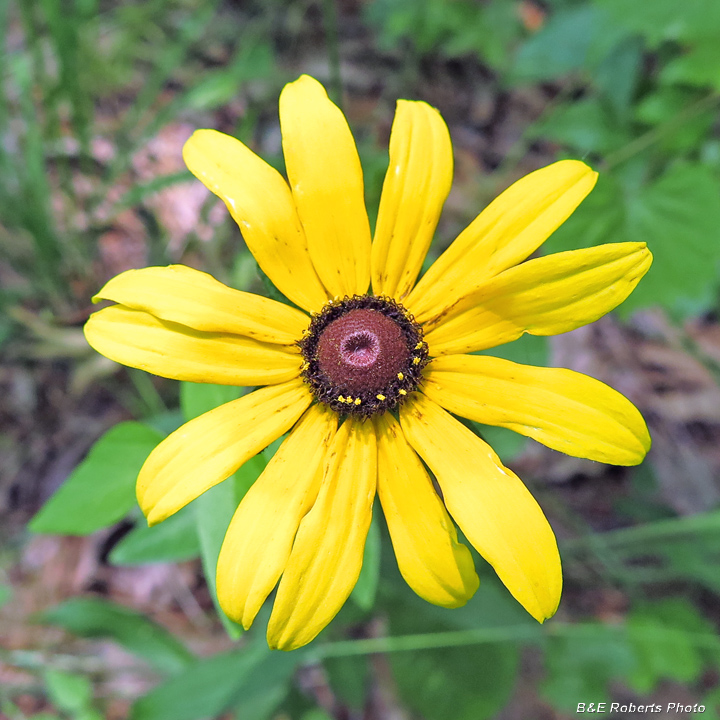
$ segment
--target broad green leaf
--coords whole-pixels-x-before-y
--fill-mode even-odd
[[[50,609],[41,615],[40,620],[50,624],[57,625],[74,634],[85,637],[110,637],[130,652],[144,659],[160,672],[169,674],[180,672],[192,662],[193,656],[172,634],[143,615],[127,608],[110,602],[94,598],[75,598],[67,601]]]
[[[519,657],[518,646],[510,643],[494,643],[408,652],[395,652],[388,655],[400,697],[409,708],[426,720],[481,720],[492,717],[505,705],[511,694],[516,680]],[[391,635],[421,634],[463,630],[471,632],[480,628],[506,625],[533,627],[532,622],[506,591],[499,589],[497,582],[487,575],[493,571],[487,566],[477,568],[481,578],[481,587],[473,598],[462,608],[449,610],[431,605],[418,598],[407,588],[395,587],[388,608]]]
[[[501,358],[515,362],[530,365],[543,366],[547,365],[549,358],[549,343],[547,337],[525,334],[513,342],[490,349],[479,351],[473,354],[487,355]]]
[[[322,664],[327,673],[330,686],[333,691],[340,699],[354,710],[361,711],[365,703],[371,680],[368,663],[368,658],[363,656],[349,656],[324,659]]]
[[[476,422],[471,422],[473,429],[477,431],[481,438],[487,442],[497,454],[502,462],[509,463],[521,453],[527,444],[528,438],[520,434],[506,428],[486,425]]]
[[[468,646],[461,648],[441,648],[412,653],[406,652],[392,653],[390,659],[393,674],[400,696],[410,709],[428,720],[482,720],[493,717],[506,704],[513,690],[518,666],[518,650],[510,645],[494,644],[479,646]],[[442,629],[436,626],[432,629],[437,631]]]
[[[242,687],[238,691],[233,706],[239,720],[268,720],[289,692],[293,674],[304,658],[303,650],[290,653],[280,652],[272,652],[251,671]],[[264,643],[264,637],[258,637],[257,642]],[[267,620],[263,619],[262,626],[266,624]]]
[[[646,95],[635,109],[635,117],[642,122],[651,125],[670,128],[659,137],[658,147],[670,155],[695,151],[706,137],[715,120],[715,109],[707,106],[703,111],[688,115],[686,111],[704,97],[702,92],[695,88],[671,86],[662,86]]]
[[[352,600],[363,610],[367,611],[371,610],[374,604],[380,575],[381,535],[376,510],[369,530],[364,550],[363,565],[357,582],[351,593]]]
[[[132,708],[131,720],[191,720],[214,717],[221,714],[231,706],[238,691],[254,667],[267,657],[270,651],[260,645],[255,645],[196,661],[179,674],[163,683],[138,700]]]
[[[625,677],[636,668],[637,662],[632,648],[624,632],[598,624],[596,627],[584,627],[582,632],[568,634],[562,637],[549,637],[545,649],[545,660],[546,676],[540,687],[541,695],[559,709],[567,711],[574,711],[579,701],[590,703],[607,702],[610,698],[608,684],[612,679]]]
[[[643,60],[643,48],[642,43],[636,35],[622,39],[607,55],[593,72],[593,80],[594,84],[606,99],[619,120],[626,120],[630,112],[635,90],[641,76]]]
[[[680,41],[691,41],[709,36],[717,37],[720,32],[720,4],[713,0],[686,0],[682,3],[675,0],[652,0],[652,2],[629,2],[625,0],[595,0],[598,7],[607,11],[616,23],[630,31],[642,35],[653,48],[665,40]]]
[[[46,688],[51,702],[60,710],[74,714],[79,713],[87,708],[92,698],[92,686],[88,678],[84,676],[48,669],[45,673]]]
[[[680,55],[669,62],[662,71],[660,75],[660,82],[670,84],[685,84],[700,87],[712,87],[720,90],[720,45],[717,41],[717,36],[711,35],[695,43]]]
[[[688,106],[699,99],[702,95],[694,88],[667,86],[661,86],[655,90],[645,95],[635,108],[635,118],[641,122],[650,125],[658,125],[667,122],[680,113]]]
[[[114,547],[109,556],[109,561],[116,565],[138,565],[152,563],[162,563],[177,562],[200,557],[200,546],[196,528],[196,520],[193,510],[187,506],[154,527],[148,527],[143,519]]]
[[[712,303],[718,284],[717,274],[720,262],[720,184],[715,176],[703,165],[675,165],[654,183],[648,186],[635,198],[628,198],[626,228],[627,240],[646,241],[654,256],[654,262],[647,274],[622,307],[623,312],[656,304],[679,311],[703,309]]]
[[[653,691],[662,680],[674,680],[684,684],[691,684],[698,680],[705,668],[705,650],[697,646],[696,637],[700,633],[714,638],[716,629],[686,600],[678,598],[661,600],[634,608],[627,618],[628,636],[637,660],[636,668],[625,679],[634,691],[644,695]]]
[[[269,448],[248,461],[229,479],[212,488],[197,499],[194,503],[195,520],[205,578],[218,614],[228,634],[235,640],[242,635],[242,627],[228,618],[218,604],[216,590],[216,571],[217,561],[224,537],[233,515],[240,501],[265,467],[272,452]],[[228,386],[182,382],[181,387],[181,406],[187,420],[194,418],[240,396],[242,392],[240,388]],[[276,449],[276,443],[272,447]]]
[[[613,176],[602,175],[594,191],[569,219],[547,242],[544,249],[547,253],[590,246],[607,242],[646,241],[654,257],[653,265],[627,300],[620,306],[619,311],[624,315],[636,309],[658,305],[678,314],[686,315],[701,311],[711,305],[718,284],[717,275],[720,259],[720,183],[708,168],[698,164],[676,164],[654,182],[625,190]]]
[[[182,107],[200,110],[213,109],[228,103],[237,96],[238,88],[243,86],[248,80],[255,80],[270,76],[275,70],[273,53],[269,41],[261,34],[246,33],[246,37],[238,45],[238,53],[220,70],[205,72],[198,83],[184,94],[182,101]]]
[[[517,54],[511,77],[514,82],[531,82],[555,78],[584,68],[595,36],[598,11],[591,5],[585,4],[579,6],[556,11],[541,29],[523,44]]]
[[[267,695],[280,702],[294,669],[304,658],[303,652],[283,653],[269,651],[263,639],[245,647],[198,661],[181,674],[163,683],[134,704],[131,714],[131,720],[193,720],[214,717],[237,705],[241,712],[244,705],[251,711],[261,705],[262,696]],[[254,720],[264,717],[256,711],[254,716],[248,713],[248,717]]]
[[[180,387],[180,405],[186,421],[190,420],[217,407],[240,397],[243,392],[243,388],[222,385],[181,382]]]
[[[554,79],[572,73],[585,73],[599,66],[628,34],[626,29],[611,22],[607,13],[595,5],[585,3],[555,10],[541,29],[527,40],[520,48],[516,55],[509,79],[515,84]]]
[[[549,358],[549,342],[547,337],[526,334],[511,343],[475,353],[483,355],[498,357],[522,364],[538,366],[546,366]],[[510,462],[523,450],[529,441],[527,438],[506,428],[484,425],[480,423],[472,422],[470,427],[490,444],[503,462]]]
[[[59,489],[28,524],[32,532],[77,535],[86,535],[113,524],[123,518],[135,504],[135,481],[144,461],[157,444],[163,439],[163,435],[147,426],[136,422],[124,422],[113,427],[95,443],[85,460],[75,469]]]
[[[528,136],[551,140],[573,149],[575,155],[582,156],[591,153],[605,154],[626,144],[630,139],[626,132],[621,128],[599,100],[595,98],[588,98],[561,105],[535,125],[528,131]]]
[[[185,421],[180,409],[172,409],[152,416],[145,419],[146,424],[160,433],[165,437],[179,428]]]
[[[200,545],[202,562],[205,579],[218,615],[229,636],[237,640],[243,633],[243,627],[226,616],[218,602],[216,588],[216,570],[219,553],[227,530],[238,503],[235,488],[234,477],[210,489],[194,501],[195,522]]]
[[[229,636],[236,639],[242,634],[242,627],[228,618],[219,606],[216,591],[216,568],[221,546],[233,515],[241,499],[266,466],[268,455],[261,453],[246,462],[233,477],[209,490],[194,502],[196,527],[200,545],[203,568],[207,584],[217,611]]]
[[[541,688],[541,694],[560,709],[574,711],[579,696],[586,702],[607,702],[610,697],[609,682],[620,679],[644,697],[654,690],[662,680],[672,679],[687,684],[695,683],[709,664],[717,666],[717,655],[720,645],[712,624],[706,620],[684,599],[652,601],[631,609],[624,626],[595,624],[566,627],[562,637],[549,637],[546,647],[546,679]]]

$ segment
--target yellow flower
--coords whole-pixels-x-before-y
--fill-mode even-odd
[[[157,524],[236,471],[246,461],[289,430],[278,451],[241,502],[227,532],[217,567],[217,593],[224,612],[248,628],[273,588],[280,582],[268,628],[269,646],[288,650],[310,642],[336,615],[358,579],[376,490],[380,499],[401,573],[414,591],[429,602],[450,608],[463,605],[479,586],[470,552],[457,538],[454,521],[519,602],[540,622],[555,614],[561,594],[561,565],[554,535],[541,509],[516,475],[504,467],[492,449],[451,414],[516,431],[570,455],[623,465],[640,463],[651,442],[641,414],[626,398],[597,380],[566,369],[536,368],[473,353],[523,336],[560,334],[596,320],[623,301],[648,269],[652,258],[644,243],[613,244],[526,260],[592,190],[597,174],[580,161],[560,161],[519,180],[481,213],[416,283],[452,180],[452,150],[448,130],[439,113],[423,102],[399,101],[390,139],[390,159],[372,242],[364,201],[361,165],[347,121],[316,80],[304,75],[284,88],[279,101],[282,140],[289,182],[238,140],[211,130],[198,130],[183,148],[188,168],[227,204],[259,266],[295,307],[226,287],[208,275],[180,265],[129,271],[109,281],[95,299],[117,303],[94,314],[84,328],[93,348],[120,363],[179,380],[263,387],[190,421],[168,437],[150,454],[137,480],[138,501],[150,524]],[[441,500],[421,459],[433,474],[443,494]]]

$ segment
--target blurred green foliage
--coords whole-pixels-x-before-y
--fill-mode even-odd
[[[537,690],[559,711],[571,711],[577,702],[606,702],[615,682],[644,698],[666,680],[684,684],[715,705],[720,691],[702,684],[703,673],[719,673],[716,631],[687,590],[719,595],[720,520],[712,511],[698,517],[657,519],[623,530],[568,541],[562,549],[570,579],[622,587],[631,601],[627,614],[615,623],[554,621],[541,628],[527,619],[483,566],[481,591],[464,609],[448,612],[418,601],[399,578],[383,519],[377,512],[358,589],[335,623],[306,652],[270,653],[263,642],[264,618],[247,634],[216,609],[238,649],[203,660],[191,655],[172,635],[136,612],[95,599],[69,600],[41,618],[79,636],[111,638],[152,667],[160,683],[132,710],[135,720],[191,720],[231,711],[242,720],[261,720],[281,711],[301,720],[327,720],[327,713],[293,688],[293,674],[307,662],[322,662],[335,695],[361,713],[375,668],[372,653],[387,652],[394,685],[413,718],[493,718],[514,693],[522,647],[529,645],[542,657],[543,675]],[[546,245],[547,253],[625,240],[645,240],[656,257],[652,269],[619,312],[659,306],[678,319],[717,310],[720,245],[720,42],[720,4],[715,0],[631,2],[624,0],[554,0],[541,6],[514,0],[367,0],[361,19],[380,51],[399,59],[398,83],[409,97],[422,85],[423,63],[464,63],[483,70],[494,92],[508,94],[529,89],[544,93],[545,106],[498,169],[499,177],[538,143],[557,157],[581,157],[602,172],[597,188]],[[100,215],[101,202],[129,166],[133,153],[167,123],[188,113],[220,111],[245,86],[263,82],[264,91],[251,95],[237,135],[252,139],[258,117],[272,111],[294,55],[311,2],[232,3],[173,0],[122,3],[93,0],[0,0],[0,27],[7,28],[0,51],[0,254],[23,281],[0,289],[0,310],[28,302],[61,316],[88,299],[72,295],[73,280],[92,285],[97,238],[126,208],[139,208],[157,190],[188,178],[186,172],[162,176],[129,190]],[[108,556],[111,563],[134,564],[201,558],[214,602],[214,564],[234,508],[273,454],[274,445],[185,510],[155,528],[144,528],[135,504],[134,480],[145,457],[182,420],[177,412],[150,417],[164,409],[153,388],[136,382],[143,416],[110,429],[34,519],[31,531],[83,535],[126,519],[135,524]],[[97,718],[90,678],[50,668],[42,675],[46,695],[61,717]],[[237,388],[183,384],[179,397],[183,418],[190,419],[238,396]],[[371,215],[375,215],[387,151],[364,136],[360,143]],[[528,337],[492,354],[541,365],[548,355],[544,339]],[[257,281],[257,268],[248,253],[237,252],[224,279],[241,288]],[[508,431],[477,427],[508,461],[520,451],[524,441]],[[388,636],[348,640],[346,631],[374,617],[386,624]],[[145,217],[153,262],[167,262],[162,228]],[[222,250],[210,243],[200,251],[205,264],[223,274]],[[106,163],[97,159],[92,140],[109,137],[116,152]],[[12,340],[12,321],[0,318],[0,345]],[[95,191],[88,197],[78,193],[78,177],[90,178]],[[14,718],[23,715],[0,693],[3,712]],[[602,567],[602,580],[587,581],[586,568]]]

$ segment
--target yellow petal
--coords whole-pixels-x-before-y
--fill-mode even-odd
[[[383,186],[372,250],[372,274],[373,290],[376,295],[389,295],[401,301],[409,293],[417,277],[430,244],[443,206],[452,185],[453,159],[451,142],[447,127],[438,111],[425,103],[399,100],[390,137],[390,160]]]
[[[301,522],[289,560],[279,586],[267,633],[268,643],[271,648],[290,650],[307,644],[331,621],[345,602],[357,580],[362,566],[364,546],[372,515],[372,506],[376,488],[377,466],[376,440],[372,423],[350,418],[339,429],[329,448],[322,485],[315,505]]]
[[[378,442],[378,492],[401,573],[408,584],[420,597],[434,604],[449,608],[463,606],[477,589],[479,584],[471,554],[466,546],[458,542],[455,527],[433,487],[431,480],[415,452],[408,444],[397,421],[388,412],[374,420]]]
[[[247,337],[221,333],[207,333],[194,330],[185,326],[163,321],[145,312],[115,305],[93,313],[84,328],[85,337],[93,348],[107,357],[124,365],[141,369],[160,376],[184,381],[230,385],[264,385],[284,382],[299,376],[302,361],[297,348],[261,342]]]
[[[552,335],[566,332],[595,321],[624,301],[647,271],[652,263],[652,256],[644,243],[616,243],[585,249],[559,253],[531,260],[507,270],[464,298],[440,317],[424,326],[431,355],[462,353],[493,347],[515,340],[526,332],[536,335]]]
[[[634,465],[641,462],[650,446],[650,439],[645,422],[636,407],[621,394],[596,379],[567,369],[532,367],[488,356],[453,355],[434,359],[429,367],[423,387],[423,393],[450,412],[485,424],[502,426],[531,437],[550,447],[570,455],[618,465]]]
[[[295,344],[309,324],[309,317],[300,311],[282,303],[257,295],[229,288],[205,273],[179,264],[165,267],[152,267],[127,271],[110,280],[92,300],[96,302],[103,299],[110,300],[130,308],[142,310],[166,321],[178,323],[203,332],[231,333],[250,337],[266,342],[282,344]]]
[[[284,156],[293,196],[307,239],[310,255],[319,276],[331,296],[362,294],[368,290],[370,276],[370,229],[364,202],[364,191],[362,171],[356,147],[347,122],[339,108],[330,101],[323,86],[311,77],[303,75],[296,81],[285,86],[280,97],[280,118]]]
[[[237,139],[213,130],[197,130],[183,147],[183,158],[190,171],[214,193],[224,201],[230,213],[239,226],[247,246],[263,271],[283,294],[299,306],[314,312],[319,311],[328,298],[310,259],[304,233],[287,183],[277,171]]]
[[[512,471],[504,467],[490,447],[435,403],[419,393],[415,393],[412,399],[401,408],[400,421],[406,438],[433,472],[440,486],[448,510],[469,541],[494,568],[498,576],[515,598],[540,623],[555,613],[560,599],[562,584],[561,565],[555,537],[542,511],[528,490]]]
[[[137,483],[138,501],[150,525],[157,524],[233,473],[245,462],[263,449],[291,427],[311,403],[312,396],[301,380],[296,380],[283,384],[260,389],[221,406],[190,421],[171,434],[153,450],[140,471]]]
[[[337,429],[337,415],[319,404],[308,409],[240,503],[228,529],[219,557],[217,569],[217,590],[219,603],[227,615],[248,629],[285,568],[300,521],[310,509],[315,501],[321,483],[324,462],[329,444]]]
[[[484,281],[527,258],[563,223],[592,189],[598,175],[581,161],[565,160],[533,172],[515,183],[498,197],[468,226],[426,273],[408,297],[406,305],[420,323],[433,318]]]

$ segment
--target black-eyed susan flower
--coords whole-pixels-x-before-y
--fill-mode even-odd
[[[470,224],[416,283],[452,180],[452,148],[447,128],[438,112],[423,102],[399,101],[390,139],[390,157],[373,240],[364,204],[361,164],[347,122],[317,81],[305,75],[284,88],[280,98],[280,120],[288,181],[238,140],[211,130],[196,131],[183,150],[189,169],[228,206],[259,266],[295,307],[224,286],[207,274],[182,266],[154,267],[126,272],[109,281],[96,298],[117,303],[91,316],[84,331],[92,347],[118,362],[179,380],[263,387],[188,422],[162,442],[146,460],[137,482],[138,500],[151,525],[160,522],[224,479],[284,433],[288,436],[239,505],[227,532],[217,567],[217,593],[224,612],[248,628],[275,585],[279,585],[267,631],[270,647],[292,649],[311,641],[339,611],[358,579],[375,494],[379,496],[401,573],[413,590],[428,601],[448,608],[463,605],[479,587],[469,548],[458,541],[455,522],[525,610],[541,622],[555,613],[561,595],[561,565],[554,535],[541,509],[517,476],[502,464],[491,448],[452,415],[511,429],[570,455],[623,465],[639,464],[651,444],[642,416],[628,400],[602,382],[566,369],[530,367],[473,352],[513,341],[525,333],[547,335],[565,332],[596,320],[626,299],[652,260],[644,243],[613,244],[526,260],[571,213],[593,187],[597,175],[581,161],[561,161],[526,176],[503,193]],[[431,470],[443,494],[440,498],[425,467]]]

